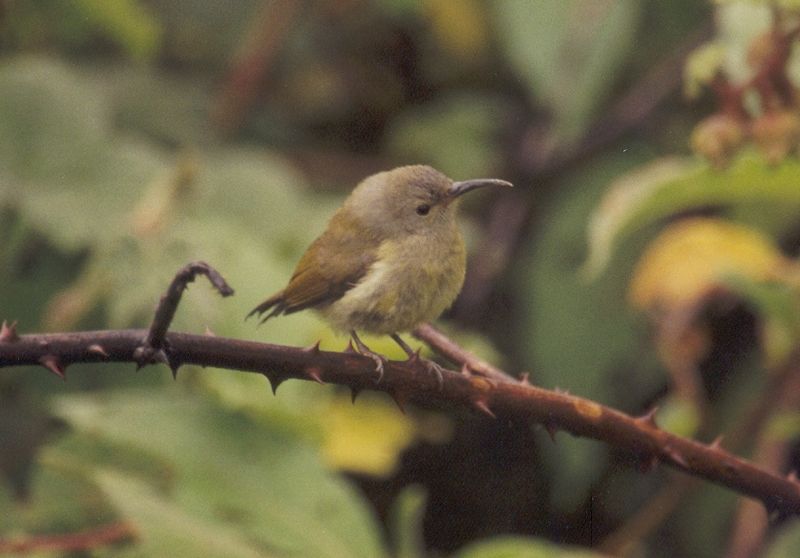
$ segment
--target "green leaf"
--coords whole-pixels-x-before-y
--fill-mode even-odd
[[[525,245],[515,269],[516,291],[520,296],[517,309],[521,316],[520,335],[516,340],[517,349],[524,358],[523,369],[531,370],[531,381],[546,388],[557,388],[622,409],[640,409],[642,400],[662,385],[664,376],[653,352],[646,349],[646,339],[633,314],[624,302],[626,285],[632,268],[632,262],[627,253],[620,254],[607,274],[589,284],[577,272],[587,249],[582,239],[588,216],[610,179],[642,161],[646,155],[634,146],[626,154],[600,161],[566,177],[553,189],[557,193],[539,213],[536,230],[531,234],[532,241]],[[559,443],[548,452],[548,469],[552,474],[552,501],[559,507],[570,509],[584,501],[591,486],[606,465],[606,448],[596,443],[559,434]]]
[[[169,514],[171,509],[180,512],[171,520],[179,523],[190,517],[193,521],[229,526],[252,545],[272,549],[283,556],[358,557],[375,557],[383,554],[375,521],[350,487],[323,469],[315,452],[304,442],[263,422],[254,422],[243,415],[218,409],[204,399],[175,390],[160,389],[89,395],[64,396],[56,400],[54,410],[74,428],[110,443],[129,446],[172,464],[170,495],[158,494],[171,505],[158,506],[157,514]],[[129,489],[137,499],[133,513],[144,513],[146,500],[152,496],[129,482],[116,482],[122,500]],[[101,484],[111,481],[101,476]]]
[[[136,0],[76,0],[75,7],[86,23],[104,32],[114,41],[120,44],[134,59],[145,60],[152,58],[159,47],[162,31],[160,24],[149,10],[140,2]]]
[[[394,557],[399,558],[421,558],[425,557],[423,535],[423,519],[426,502],[426,493],[423,487],[412,485],[403,489],[397,497],[392,507],[391,514],[391,521],[394,546]]]
[[[112,138],[108,101],[97,86],[62,63],[36,58],[23,58],[0,66],[0,204],[18,208],[25,220],[62,248],[74,250],[126,231],[127,214],[146,185],[165,169],[164,162],[155,150],[141,143]]]
[[[800,191],[797,187],[797,177],[800,172],[800,161],[791,158],[776,166],[769,165],[758,155],[749,152],[743,154],[728,168],[720,171],[688,159],[662,159],[615,180],[591,217],[588,234],[590,251],[583,269],[591,278],[606,270],[611,255],[623,245],[629,245],[643,229],[677,213],[709,207],[720,208],[732,219],[762,228],[769,234],[776,234],[786,230],[795,222],[800,211]]]
[[[764,555],[765,558],[792,558],[800,555],[800,520],[795,519],[786,522],[779,529]]]
[[[188,513],[177,504],[159,494],[145,483],[114,471],[100,471],[95,474],[98,484],[126,520],[133,522],[138,533],[135,549],[124,549],[121,556],[190,556],[255,558],[284,555],[252,543],[242,532],[223,523],[206,520]]]
[[[578,273],[581,260],[585,257],[586,247],[582,238],[588,217],[609,180],[641,161],[644,156],[632,148],[623,156],[609,158],[569,176],[555,189],[558,193],[540,212],[532,242],[526,245],[514,272],[518,291],[523,294],[519,306],[523,319],[521,331],[526,332],[518,341],[520,351],[526,358],[525,366],[532,370],[532,381],[545,387],[559,388],[615,406],[624,405],[634,393],[645,393],[647,384],[654,382],[641,358],[641,334],[634,316],[624,304],[626,287],[634,263],[627,252],[621,253],[606,275],[589,284]],[[636,389],[619,390],[613,378],[622,371],[637,369],[637,376],[629,380],[645,382]]]
[[[560,545],[539,539],[507,536],[499,537],[470,545],[456,554],[453,558],[582,558],[598,558],[603,555],[585,549]]]
[[[574,141],[587,129],[597,112],[605,103],[620,68],[631,51],[642,6],[637,0],[598,1],[594,0],[552,0],[533,2],[526,0],[504,0],[491,3],[494,12],[498,38],[517,74],[522,78],[535,101],[545,104],[554,114],[554,128],[558,138],[565,142]]]

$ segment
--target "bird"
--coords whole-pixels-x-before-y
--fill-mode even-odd
[[[453,303],[463,286],[466,268],[466,248],[457,220],[458,201],[463,194],[484,187],[495,186],[512,187],[510,182],[493,178],[453,181],[441,172],[427,165],[408,165],[371,175],[359,183],[331,218],[324,232],[311,243],[299,260],[287,285],[255,307],[247,316],[258,315],[261,323],[271,318],[310,309],[316,310],[333,329],[349,333],[357,352],[375,361],[378,384],[383,376],[385,358],[371,351],[356,332],[390,336],[412,360],[417,355],[398,333],[412,330],[421,323],[435,320]],[[441,368],[426,360],[436,374],[442,384]]]

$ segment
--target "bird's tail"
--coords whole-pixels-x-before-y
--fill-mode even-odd
[[[259,316],[260,318],[259,324],[263,323],[270,318],[282,314],[286,309],[286,301],[284,295],[284,291],[280,291],[267,299],[250,311],[246,317],[246,320],[255,314]]]

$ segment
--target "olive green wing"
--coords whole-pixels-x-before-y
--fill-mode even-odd
[[[255,314],[263,315],[262,322],[274,316],[292,313],[309,308],[315,308],[327,306],[340,298],[360,281],[375,260],[380,241],[340,211],[332,219],[327,230],[310,245],[298,263],[287,287],[266,300],[253,309],[248,316]]]

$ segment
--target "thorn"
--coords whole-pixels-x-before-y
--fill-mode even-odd
[[[44,355],[39,359],[39,363],[44,367],[53,373],[58,376],[63,380],[66,381],[65,368],[58,356],[54,355]]]
[[[180,365],[179,363],[170,363],[169,366],[170,369],[173,377],[173,380],[177,380],[177,376]]]
[[[16,329],[17,325],[17,321],[14,321],[9,324],[5,319],[0,326],[0,343],[11,343],[15,342],[19,340],[19,336]]]
[[[351,400],[352,404],[355,404],[357,396],[358,396],[361,390],[360,388],[351,387]]]
[[[88,353],[100,356],[103,358],[109,358],[109,354],[105,350],[100,344],[92,344],[87,347]]]
[[[528,372],[524,372],[520,375],[519,382],[520,383],[526,385],[530,385],[529,377],[529,373]]]
[[[556,434],[558,431],[558,427],[552,422],[549,421],[544,423],[544,426],[550,437],[552,442],[555,443],[557,442],[556,438]]]
[[[467,363],[465,363],[467,362],[463,363],[461,368],[460,371],[461,375],[465,377],[470,377],[472,376],[472,372],[469,367]]]
[[[204,335],[210,337],[216,337],[216,334],[212,331],[208,325],[206,325],[205,328]]]
[[[316,367],[309,367],[305,372],[306,376],[321,385],[325,385],[325,383],[322,379],[320,374],[322,372],[320,368]]]
[[[671,448],[665,448],[665,451],[670,458],[678,465],[684,468],[688,468],[688,463],[684,457],[679,453]]]
[[[278,388],[287,378],[279,375],[275,373],[270,374],[265,372],[264,375],[267,379],[270,384],[271,389],[273,393],[273,395],[277,395]]]
[[[303,351],[310,354],[315,355],[320,353],[320,346],[321,340],[317,340],[314,344],[310,346],[303,349]]]
[[[420,361],[421,357],[420,358],[421,347],[415,350],[408,358],[406,362],[411,365],[415,365],[416,363]]]
[[[716,450],[721,448],[721,444],[724,437],[724,435],[719,435],[710,443],[708,447],[711,449],[715,449]]]
[[[435,362],[425,359],[421,359],[428,371],[436,376],[438,389],[439,391],[443,391],[444,383],[443,368]]]
[[[655,416],[659,409],[658,405],[653,407],[643,415],[640,416],[635,419],[636,421],[641,423],[646,424],[654,428],[659,428],[655,420]]]
[[[491,410],[485,400],[481,399],[471,401],[473,406],[483,413],[494,419],[498,418]]]
[[[798,475],[796,470],[792,469],[787,475],[787,480],[791,482],[796,483],[798,480]]]
[[[562,395],[569,395],[569,391],[558,387],[556,387],[552,390],[556,393]]]
[[[386,391],[392,398],[402,413],[406,414],[405,406],[406,399],[405,395],[395,389],[391,389]]]
[[[353,344],[352,339],[349,339],[347,345],[344,350],[343,352],[345,353],[356,354],[360,354],[355,348]]]

